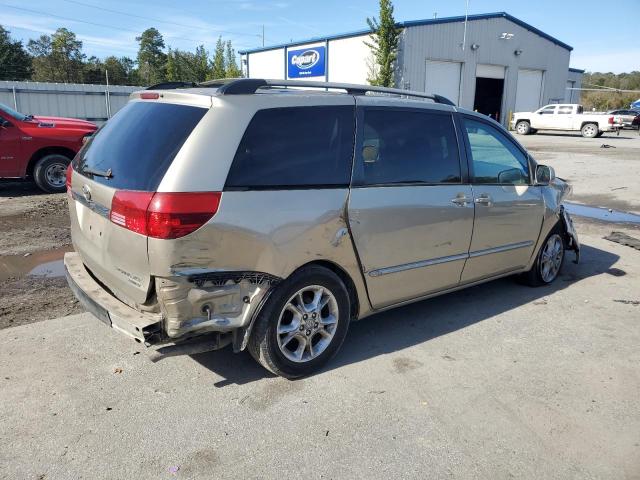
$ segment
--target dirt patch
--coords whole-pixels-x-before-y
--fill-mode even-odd
[[[71,249],[67,200],[65,194],[42,194],[31,182],[0,181],[0,329],[58,317],[83,311],[68,288],[65,279],[59,275],[57,262],[61,259],[64,251]]]
[[[0,329],[16,326],[83,312],[83,308],[79,304],[68,287],[65,279],[60,277],[53,278],[39,277],[27,277],[23,278],[13,278],[1,282],[0,297]]]
[[[67,201],[66,194],[42,194],[28,182],[0,182],[0,255],[17,255],[37,251],[48,250],[65,246],[71,244]]]

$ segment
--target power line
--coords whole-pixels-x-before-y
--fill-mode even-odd
[[[100,27],[118,30],[139,35],[139,31],[121,27],[83,20],[73,18],[32,9],[5,4],[3,3],[2,5],[13,9],[46,16],[74,22],[77,22]],[[202,43],[202,40],[198,40],[184,37],[166,35],[165,38],[169,38],[198,43]]]
[[[224,34],[241,36],[260,37],[260,34],[253,34],[238,32],[213,29],[206,27],[192,25],[179,23],[135,14],[98,6],[78,1],[79,0],[63,0],[67,2],[100,10],[121,15],[143,19],[187,28],[210,31],[210,30]],[[227,2],[216,2],[219,3],[224,3],[228,4],[233,2],[225,1]]]

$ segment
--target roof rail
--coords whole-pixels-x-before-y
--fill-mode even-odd
[[[332,89],[345,90],[347,94],[357,95],[364,95],[368,93],[376,93],[430,99],[437,103],[456,106],[452,101],[445,97],[435,94],[429,94],[422,92],[392,88],[353,84],[315,81],[276,80],[264,79],[241,78],[239,79],[220,79],[208,81],[199,84],[200,87],[211,87],[218,88],[218,93],[222,95],[255,94],[257,90],[264,88],[292,87],[307,88]]]
[[[169,82],[164,82],[152,85],[146,88],[145,90],[163,90],[185,88],[190,88],[197,87],[197,84],[195,82],[179,81],[173,81]]]

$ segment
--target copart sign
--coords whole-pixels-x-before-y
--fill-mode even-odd
[[[288,78],[319,77],[325,76],[326,70],[326,46],[315,47],[295,50],[287,50],[288,65],[287,72]]]

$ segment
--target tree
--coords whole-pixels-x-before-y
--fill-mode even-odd
[[[83,77],[82,82],[92,84],[101,84],[105,83],[105,76],[104,72],[105,68],[103,62],[98,58],[94,56],[90,56],[86,61],[83,66]]]
[[[65,28],[58,28],[52,36],[42,35],[36,40],[30,40],[27,47],[33,58],[32,62],[33,70],[32,79],[37,81],[70,82],[81,82],[83,78],[83,65],[85,56],[82,52],[82,41],[78,40],[74,33]]]
[[[166,68],[167,56],[163,51],[165,44],[162,36],[158,30],[154,28],[148,28],[136,39],[139,43],[139,50],[137,56],[138,67],[140,78],[145,84],[150,85],[162,82],[166,79]]]
[[[390,87],[394,86],[394,76],[395,72],[399,40],[401,30],[396,27],[396,23],[393,15],[394,9],[391,0],[380,0],[380,19],[372,18],[367,18],[367,22],[372,32],[370,35],[371,43],[364,42],[371,50],[374,58],[374,62],[370,69],[370,74],[368,80],[371,85]]]
[[[232,46],[232,42],[230,40],[226,42],[225,59],[225,68],[226,66],[225,76],[228,78],[237,78],[242,77],[242,72],[237,64],[235,51]]]
[[[22,80],[29,79],[31,75],[31,58],[23,46],[22,41],[14,41],[10,36],[10,32],[0,25],[0,80]]]
[[[104,59],[103,64],[104,69],[108,71],[109,79],[109,83],[113,85],[136,85],[137,83],[134,72],[134,61],[127,57],[122,57],[118,58],[114,56],[110,56]]]
[[[195,76],[194,81],[198,82],[202,82],[207,80],[209,73],[210,69],[209,62],[209,52],[205,49],[203,45],[199,45],[196,49],[194,56],[193,63],[194,63],[193,68]]]
[[[586,110],[590,110],[594,108],[598,111],[603,111],[621,108],[627,108],[634,101],[640,97],[640,71],[633,71],[629,73],[614,74],[612,73],[589,72],[584,75],[582,79],[582,84],[583,88],[598,88],[595,86],[608,87],[601,90],[603,91],[585,91],[581,92],[581,101]],[[624,90],[636,90],[639,92],[617,92],[609,88]]]
[[[221,37],[219,37],[216,43],[213,59],[211,73],[211,78],[216,79],[225,78],[226,74],[225,61],[225,45]]]

